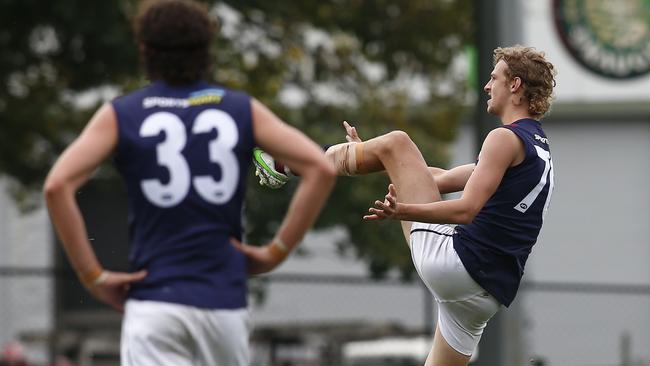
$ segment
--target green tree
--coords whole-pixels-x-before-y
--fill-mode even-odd
[[[33,0],[1,0],[0,25],[0,81],[3,85],[0,89],[0,175],[11,176],[16,193],[28,192],[39,188],[47,171],[56,157],[80,130],[97,106],[96,102],[89,105],[78,105],[78,94],[103,85],[125,85],[137,72],[137,54],[130,37],[130,30],[124,7],[119,7],[113,2],[64,1],[44,2]]]
[[[215,44],[214,80],[230,87],[243,89],[270,106],[277,114],[322,144],[342,142],[345,134],[340,122],[346,120],[357,126],[362,137],[369,137],[395,129],[405,130],[413,137],[430,165],[444,166],[447,159],[447,145],[454,135],[466,96],[462,75],[452,70],[453,63],[471,39],[471,2],[466,0],[373,0],[289,1],[231,0],[211,4],[214,13],[220,20],[220,35]],[[137,56],[129,25],[134,6],[134,1],[96,2],[69,0],[49,2],[2,0],[2,9],[0,30],[0,79],[6,87],[0,89],[0,174],[11,177],[20,193],[38,188],[54,159],[78,132],[102,99],[93,97],[129,91],[145,82],[137,73]],[[396,267],[406,276],[412,272],[409,253],[405,248],[398,225],[394,222],[364,223],[360,219],[372,201],[384,195],[388,180],[381,174],[358,178],[341,178],[329,203],[318,223],[318,227],[342,225],[349,231],[349,240],[338,244],[341,250],[349,250],[367,262],[372,273],[379,276]],[[269,238],[282,216],[292,185],[277,192],[252,185],[247,198],[247,218],[250,241],[257,242]]]

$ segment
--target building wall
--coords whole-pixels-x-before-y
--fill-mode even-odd
[[[394,275],[392,281],[384,282],[346,282],[345,277],[361,279],[368,277],[366,265],[350,255],[342,256],[338,253],[334,243],[345,238],[347,234],[344,228],[338,227],[333,229],[308,233],[301,245],[302,254],[294,254],[273,273],[266,288],[266,297],[263,303],[251,302],[253,321],[256,327],[266,327],[275,325],[290,326],[308,326],[316,324],[344,325],[349,324],[393,324],[412,331],[422,331],[425,327],[425,320],[434,315],[425,313],[432,310],[431,298],[428,291],[417,278],[411,282],[399,282]],[[304,281],[281,281],[291,275]],[[404,245],[406,251],[406,242],[400,241],[394,245]],[[308,281],[321,277],[321,281]],[[332,275],[341,277],[328,279]]]
[[[647,159],[650,155],[650,122],[596,121],[589,123],[575,123],[568,120],[545,124],[545,128],[550,140],[556,174],[556,186],[553,196],[552,207],[529,265],[529,270],[536,280],[618,284],[637,284],[650,285],[650,247],[649,243],[650,233],[650,170]]]
[[[10,269],[28,268],[41,270],[51,268],[53,261],[51,232],[47,215],[44,208],[23,212],[17,206],[7,191],[7,183],[0,179],[0,267],[5,269],[0,277],[0,347],[8,342],[28,338],[33,339],[35,343],[25,348],[30,359],[43,363],[47,358],[46,344],[38,340],[49,333],[53,327],[54,281],[43,271],[35,271],[28,275],[19,275]]]

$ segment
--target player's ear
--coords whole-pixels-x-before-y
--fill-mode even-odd
[[[522,79],[519,77],[514,77],[511,82],[510,84],[510,88],[512,93],[515,93],[522,87],[523,83]]]

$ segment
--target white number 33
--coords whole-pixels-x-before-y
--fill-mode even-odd
[[[198,194],[205,200],[213,204],[222,204],[228,202],[235,192],[239,181],[239,164],[233,150],[239,139],[236,123],[229,114],[219,110],[206,110],[197,115],[193,123],[191,133],[196,134],[210,133],[214,128],[218,132],[217,137],[210,141],[208,148],[210,162],[217,164],[221,167],[221,180],[215,181],[212,176],[206,175],[192,176],[187,160],[181,153],[187,143],[187,134],[184,124],[178,116],[168,112],[157,112],[146,118],[141,127],[139,133],[141,137],[154,137],[165,131],[165,139],[156,146],[157,163],[168,169],[169,179],[167,183],[163,183],[158,179],[146,179],[141,181],[141,188],[146,198],[152,203],[161,207],[171,207],[180,203],[188,195],[191,184]]]

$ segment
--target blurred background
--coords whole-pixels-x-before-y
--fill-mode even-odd
[[[491,320],[471,365],[650,366],[650,15],[650,0],[384,0],[260,1],[208,1],[212,14],[220,20],[220,35],[214,46],[214,81],[247,91],[271,107],[278,115],[322,144],[344,140],[343,119],[356,126],[362,138],[400,128],[410,133],[430,165],[448,167],[475,161],[481,139],[500,122],[485,113],[484,85],[492,68],[492,49],[519,43],[543,50],[558,69],[555,104],[543,123],[552,147],[556,184],[549,215],[526,269],[523,285],[514,304]],[[100,104],[143,85],[130,26],[137,1],[0,0],[0,357],[0,365],[118,365],[120,315],[91,299],[78,283],[62,253],[47,216],[40,191],[47,170]],[[299,250],[274,273],[250,280],[251,294],[253,365],[357,365],[422,365],[430,346],[437,313],[431,298],[414,271],[397,223],[362,223],[360,218],[372,201],[385,193],[386,178],[379,175],[360,178],[341,178],[315,230],[306,237]],[[126,202],[122,185],[109,163],[77,194],[95,250],[107,269],[127,269]],[[246,209],[247,241],[258,244],[270,239],[284,212],[293,186],[274,191],[258,187],[251,173]]]

